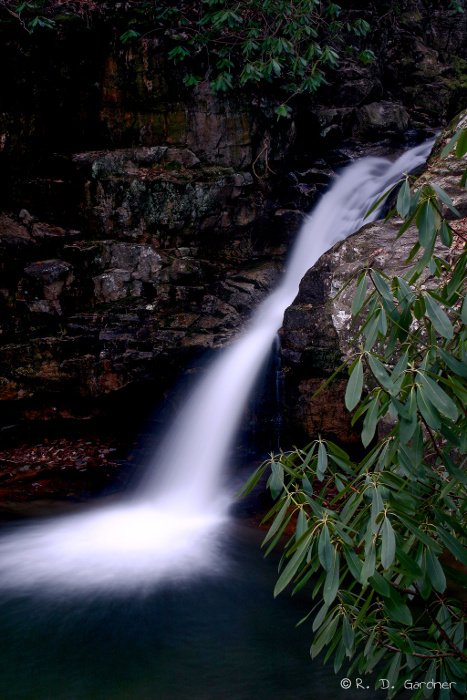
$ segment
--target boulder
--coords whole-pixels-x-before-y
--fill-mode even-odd
[[[357,123],[354,129],[354,134],[363,137],[380,139],[381,135],[394,134],[401,134],[406,131],[409,125],[409,116],[407,111],[403,105],[385,100],[386,101],[375,102],[365,105],[358,110],[356,114]]]
[[[63,299],[75,280],[72,265],[62,260],[53,259],[34,262],[24,268],[24,277],[19,287],[20,293],[24,295],[28,309],[32,312],[42,314],[63,315]]]

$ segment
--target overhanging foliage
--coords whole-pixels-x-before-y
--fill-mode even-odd
[[[117,3],[112,7],[107,3],[97,3],[92,0],[31,0],[27,2],[0,0],[0,6],[4,11],[3,20],[15,21],[27,32],[53,29],[78,18],[90,22],[98,13],[106,12],[113,15],[121,28],[120,39],[124,43],[155,36],[163,43],[169,60],[180,65],[186,86],[195,86],[207,78],[214,92],[225,92],[235,88],[260,85],[277,87],[281,94],[276,112],[278,116],[288,116],[290,112],[289,100],[296,95],[317,90],[325,81],[326,70],[337,68],[340,53],[355,54],[363,63],[373,61],[373,53],[362,46],[361,39],[369,32],[370,26],[363,18],[343,19],[341,6],[331,0],[253,0],[203,0],[199,2],[152,2],[141,0]]]
[[[418,240],[410,252],[406,274],[390,278],[374,268],[360,272],[352,307],[356,330],[354,355],[350,362],[345,404],[362,427],[361,438],[367,454],[357,464],[335,443],[318,438],[305,448],[272,456],[253,475],[244,489],[248,493],[266,471],[271,471],[267,483],[275,502],[265,521],[273,520],[264,542],[267,554],[278,545],[285,547],[274,595],[293,585],[293,593],[307,587],[316,603],[307,617],[313,617],[312,659],[324,651],[326,661],[332,657],[336,673],[347,662],[347,675],[370,673],[378,668],[378,676],[389,680],[388,696],[393,698],[410,678],[415,699],[424,696],[423,682],[437,681],[440,699],[464,694],[466,668],[464,602],[458,591],[466,581],[466,478],[464,470],[466,446],[466,339],[467,303],[465,295],[466,254],[463,233],[455,234],[447,217],[459,215],[447,193],[434,183],[416,184],[407,175],[398,192],[396,210],[403,220],[398,235],[402,237],[412,223],[418,228]],[[459,159],[467,153],[467,128],[457,132],[444,151],[444,155],[454,148]],[[284,536],[294,531],[284,545]]]

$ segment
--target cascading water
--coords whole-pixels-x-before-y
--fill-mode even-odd
[[[338,178],[303,225],[289,261],[282,282],[259,307],[238,339],[215,360],[170,428],[137,492],[116,506],[16,528],[0,541],[0,587],[10,589],[34,588],[35,592],[99,590],[125,590],[128,586],[150,588],[163,579],[192,576],[197,572],[213,572],[222,568],[218,534],[226,520],[230,500],[223,479],[223,469],[245,405],[282,321],[284,312],[296,296],[301,278],[326,250],[358,229],[363,223],[365,214],[375,199],[404,173],[417,167],[425,161],[432,147],[430,142],[409,150],[394,162],[375,157],[365,158],[349,166]]]

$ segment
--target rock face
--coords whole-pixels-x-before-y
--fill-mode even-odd
[[[282,332],[282,358],[287,423],[292,434],[297,434],[303,439],[314,437],[319,432],[333,437],[342,443],[359,444],[359,434],[350,426],[350,418],[343,401],[346,379],[338,379],[317,396],[313,397],[318,388],[352,351],[352,327],[351,306],[355,288],[355,280],[360,270],[367,266],[382,270],[388,276],[400,275],[406,268],[405,261],[418,236],[418,230],[412,225],[401,239],[396,239],[400,221],[393,219],[388,222],[377,222],[364,226],[359,232],[331,248],[303,278],[298,296],[286,312]],[[444,160],[435,155],[430,160],[426,172],[420,177],[419,182],[430,179],[447,191],[463,218],[452,223],[454,228],[464,231],[467,223],[467,190],[458,185],[466,165],[465,158],[459,161],[452,154]],[[467,126],[467,114],[458,121],[458,126]]]
[[[282,266],[285,250],[303,218],[340,166],[358,154],[388,149],[388,136],[403,141],[406,128],[423,132],[447,117],[464,94],[459,75],[465,51],[465,18],[404,1],[383,4],[392,22],[380,23],[381,3],[348,2],[348,13],[369,12],[377,61],[365,66],[351,56],[318,96],[302,100],[291,121],[275,119],[273,97],[256,93],[215,96],[206,81],[193,91],[186,89],[176,68],[169,66],[157,38],[149,36],[134,45],[121,46],[112,24],[96,31],[71,28],[65,32],[23,38],[10,30],[0,44],[0,59],[13,68],[1,75],[2,110],[0,114],[0,292],[0,425],[22,419],[85,419],[112,409],[125,419],[127,406],[157,402],[182,370],[195,371],[203,352],[213,352],[227,343],[249,313],[272,286]],[[285,358],[294,367],[302,363],[304,317],[296,316],[293,342],[284,345]],[[334,325],[329,321],[329,338],[323,341],[320,362],[329,367]],[[324,279],[309,292],[318,297],[329,282]],[[303,376],[305,396],[316,377]],[[311,421],[305,407],[301,422]]]

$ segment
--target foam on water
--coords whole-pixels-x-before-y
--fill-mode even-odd
[[[0,540],[0,587],[15,590],[33,589],[44,593],[125,590],[129,587],[146,590],[167,579],[190,578],[197,573],[218,573],[223,565],[217,540],[227,519],[229,501],[224,482],[224,467],[247,400],[282,322],[284,312],[296,296],[301,278],[326,250],[361,227],[366,212],[377,197],[406,172],[418,167],[426,160],[432,146],[430,142],[412,149],[393,162],[380,158],[365,158],[351,165],[339,176],[302,227],[281,283],[260,306],[237,340],[214,361],[167,432],[138,491],[119,505],[15,528]]]
[[[101,589],[125,592],[129,587],[150,590],[154,584],[168,579],[182,580],[198,573],[219,574],[222,566],[222,555],[218,547],[218,535],[227,518],[220,513],[210,513],[185,516],[159,503],[155,506],[123,504],[82,514],[59,518],[49,522],[22,527],[3,539],[0,545],[0,557],[1,563],[0,586],[18,592],[33,588],[36,593],[63,590],[73,591],[78,593]]]

